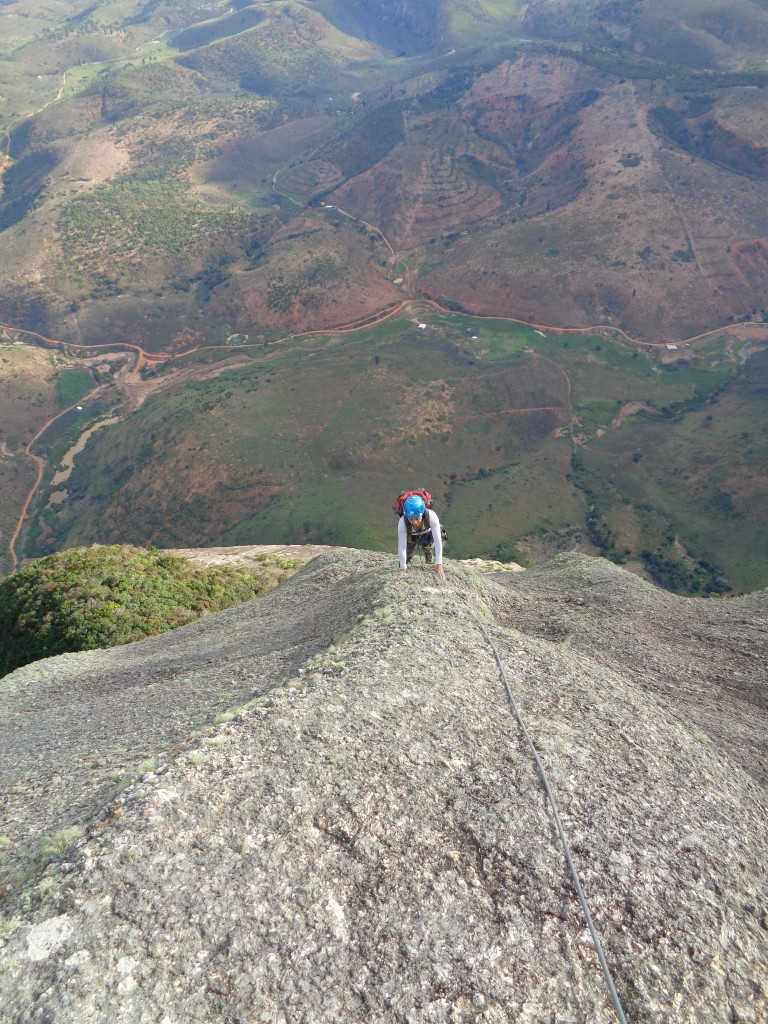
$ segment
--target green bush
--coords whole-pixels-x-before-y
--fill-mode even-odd
[[[214,612],[249,599],[265,587],[265,582],[253,574],[228,567],[195,568],[187,560],[152,549],[117,545],[70,549],[33,561],[20,571],[0,581],[0,676],[37,659],[63,653],[110,647],[132,642],[181,626],[208,612]]]

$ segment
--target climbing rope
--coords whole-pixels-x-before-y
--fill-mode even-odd
[[[561,821],[553,791],[547,773],[536,748],[524,722],[513,693],[498,650],[484,624],[471,609],[467,608],[470,616],[476,623],[493,652],[510,704],[535,761],[547,795],[572,879],[582,908],[619,1024],[628,1024],[607,962],[600,939],[594,924]]]
[[[419,544],[416,548],[419,558],[419,565],[422,570],[426,570],[429,564],[426,560],[426,552],[424,547]]]

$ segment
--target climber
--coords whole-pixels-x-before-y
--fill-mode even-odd
[[[398,543],[399,573],[405,573],[415,550],[419,546],[424,549],[425,559],[428,564],[434,564],[435,571],[440,578],[445,579],[442,561],[442,540],[441,527],[437,514],[432,510],[428,510],[422,497],[414,494],[407,497],[403,505],[403,513],[398,522]]]

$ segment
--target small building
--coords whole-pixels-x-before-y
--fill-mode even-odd
[[[426,330],[427,326],[428,325],[424,323],[420,323],[417,327],[418,330]]]
[[[676,351],[678,348],[678,346],[674,344],[668,344],[667,343],[666,348],[671,351]]]

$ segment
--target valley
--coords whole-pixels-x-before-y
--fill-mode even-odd
[[[38,553],[103,539],[126,542],[133,536],[160,546],[260,543],[349,543],[349,537],[381,550],[390,547],[392,483],[404,474],[429,484],[451,526],[451,554],[532,561],[563,546],[601,552],[642,572],[651,567],[677,587],[750,589],[759,584],[763,563],[744,557],[742,545],[760,549],[766,435],[742,430],[751,441],[736,465],[724,437],[727,460],[708,453],[711,480],[696,478],[701,516],[690,505],[690,475],[655,463],[665,444],[684,468],[689,451],[702,442],[690,428],[698,411],[704,438],[760,421],[759,388],[745,387],[743,377],[753,377],[768,337],[753,325],[705,335],[678,348],[634,342],[605,327],[589,331],[463,316],[422,301],[403,304],[372,323],[329,332],[287,336],[274,342],[192,350],[159,363],[144,358],[143,378],[132,359],[116,373],[109,393],[102,387],[65,431],[40,430],[29,451],[39,464],[61,465],[70,449],[96,426],[107,424],[68,468],[32,489],[37,512],[28,524],[26,552]],[[742,394],[739,416],[720,414],[736,389]],[[725,547],[717,541],[735,519],[740,525]],[[749,373],[737,372],[746,352],[753,352]],[[738,480],[743,464],[759,472]]]

